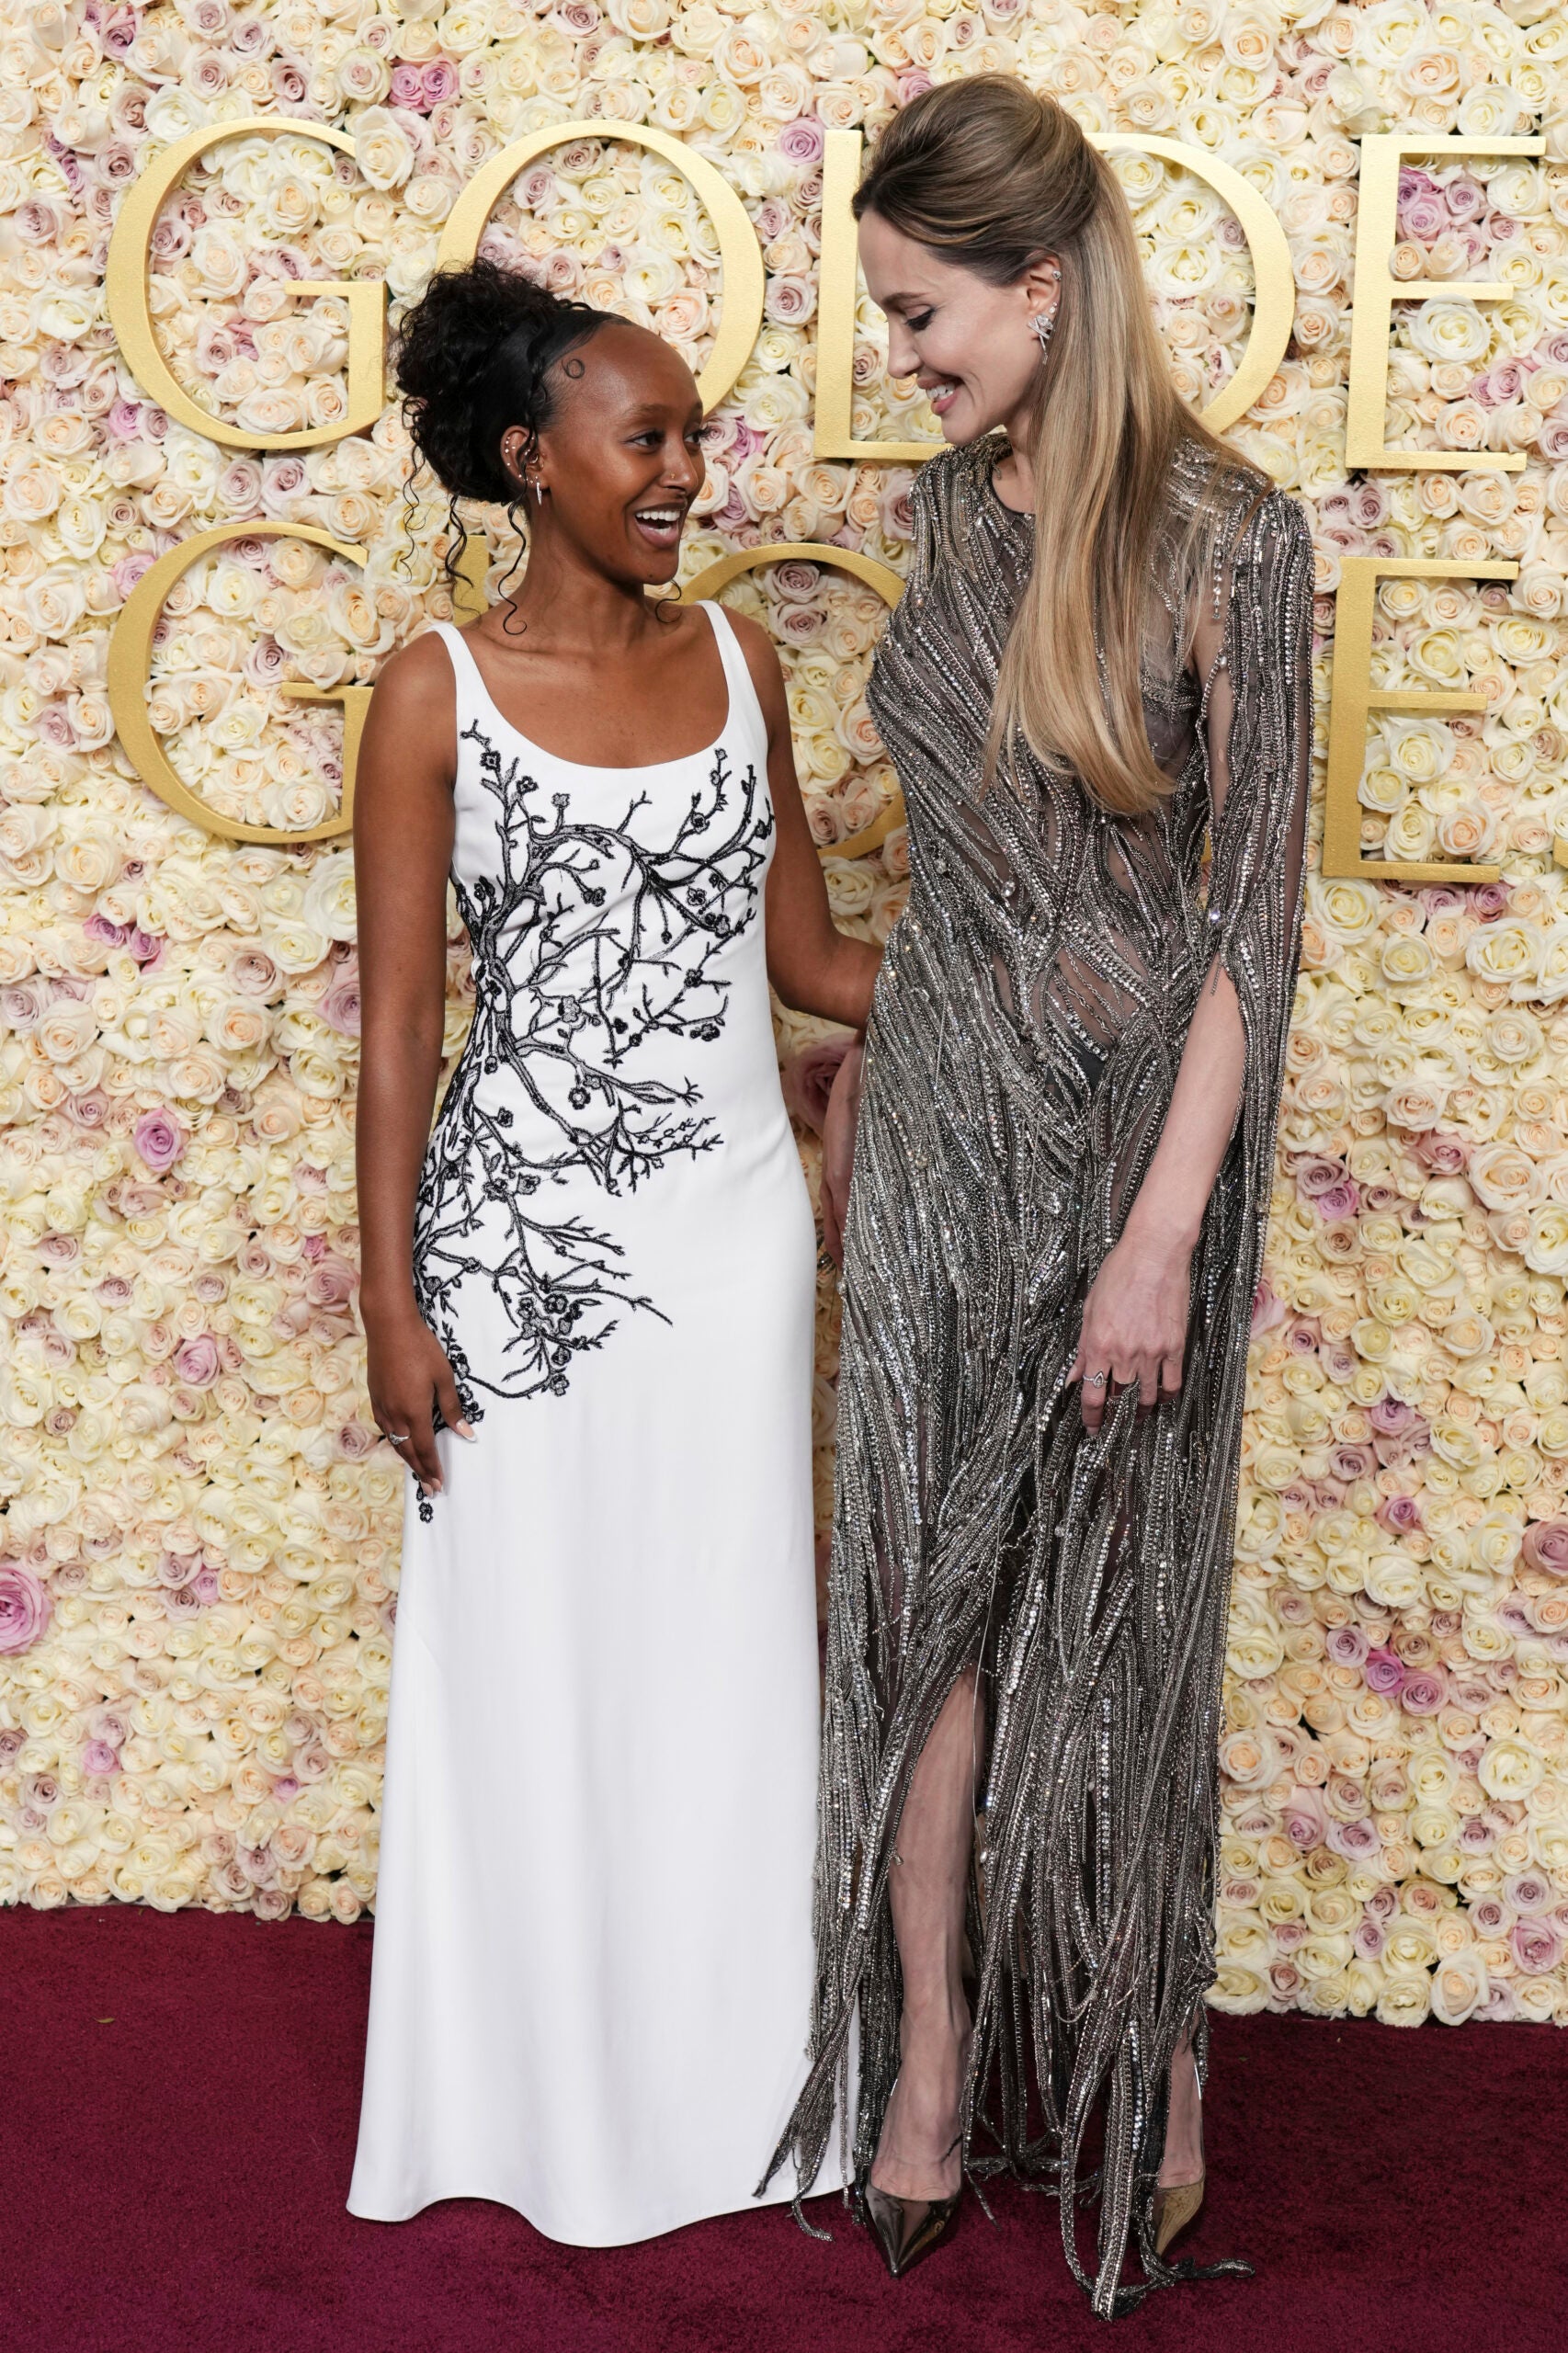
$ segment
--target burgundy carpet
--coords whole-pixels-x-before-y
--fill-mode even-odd
[[[1056,2245],[1054,2206],[1015,2190],[1000,2194],[994,2228],[971,2205],[957,2240],[905,2282],[886,2279],[868,2242],[829,2200],[812,2207],[835,2243],[813,2244],[777,2210],[730,2216],[632,2249],[586,2252],[552,2246],[508,2210],[455,2201],[397,2227],[359,2222],[343,2211],[354,2143],[370,1929],[115,1908],[0,1915],[6,2097],[0,2129],[0,2309],[17,2353],[983,2353],[1107,2346],[1194,2353],[1562,2353],[1568,2342],[1568,2032],[1524,2024],[1406,2030],[1286,2018],[1217,2021],[1209,2116],[1211,2189],[1192,2251],[1248,2256],[1256,2279],[1171,2290],[1108,2333],[1089,2318]]]

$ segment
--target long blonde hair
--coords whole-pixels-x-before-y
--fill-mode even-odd
[[[1057,103],[1008,76],[986,74],[937,85],[917,97],[882,131],[853,203],[857,219],[870,210],[917,243],[997,285],[1015,283],[1044,254],[1060,261],[1061,293],[1040,377],[1028,452],[1035,483],[1035,558],[1000,666],[987,768],[1023,738],[1048,767],[1071,769],[1108,811],[1131,816],[1151,810],[1171,790],[1150,748],[1140,687],[1156,553],[1173,525],[1172,470],[1184,447],[1199,459],[1199,497],[1185,530],[1194,536],[1221,475],[1247,477],[1253,470],[1219,445],[1180,400],[1153,324],[1131,215],[1118,183],[1075,122]]]

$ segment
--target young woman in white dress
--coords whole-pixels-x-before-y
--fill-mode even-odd
[[[866,1019],[877,951],[834,930],[793,769],[781,673],[762,631],[711,606],[661,602],[704,471],[694,379],[660,338],[484,263],[437,278],[403,324],[398,372],[417,450],[451,495],[511,504],[527,522],[527,575],[475,624],[425,633],[385,666],[359,753],[355,832],[365,1015],[358,1149],[369,1392],[378,1424],[409,1469],[367,2062],[351,2211],[390,2222],[453,2195],[502,2200],[557,2241],[614,2245],[747,2205],[796,2092],[809,2029],[818,1693],[810,1463],[813,1224],[777,1078],[768,996],[857,1027]],[[473,1030],[430,1132],[442,1048],[449,874],[473,948]]]

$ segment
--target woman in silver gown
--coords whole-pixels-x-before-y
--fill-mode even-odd
[[[890,320],[890,367],[924,383],[951,444],[917,479],[909,583],[877,657],[870,704],[907,797],[912,887],[872,999],[846,1219],[837,1479],[817,1874],[814,2062],[785,2142],[809,2182],[841,2114],[867,2219],[895,2276],[947,2235],[966,2170],[1054,2182],[1065,2254],[1097,2313],[1111,2317],[1197,2268],[1165,2252],[1202,2196],[1199,2087],[1206,2063],[1220,1697],[1250,1310],[1260,1268],[1296,950],[1310,745],[1311,552],[1301,512],[1194,423],[1168,382],[1120,190],[1068,116],[1014,80],[983,75],[926,92],[883,133],[856,201],[867,282]],[[1085,2250],[1078,2216],[1097,2193],[1097,2245]]]

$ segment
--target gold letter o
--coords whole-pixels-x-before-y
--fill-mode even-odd
[[[1253,322],[1242,359],[1232,378],[1199,413],[1201,421],[1213,434],[1221,435],[1244,416],[1271,380],[1288,347],[1294,314],[1294,280],[1289,245],[1278,217],[1257,190],[1233,166],[1199,147],[1154,135],[1089,133],[1089,142],[1103,153],[1129,150],[1150,153],[1190,171],[1207,182],[1232,211],[1243,230],[1254,266],[1255,293]]]
[[[585,139],[621,141],[642,147],[675,165],[694,189],[717,227],[722,278],[722,316],[712,352],[697,382],[705,413],[712,411],[732,389],[745,364],[762,321],[765,290],[763,257],[755,230],[738,196],[711,164],[661,130],[620,121],[574,120],[541,129],[511,144],[491,159],[464,188],[448,219],[437,250],[437,269],[462,268],[474,258],[488,218],[508,186],[528,165],[552,147]]]

